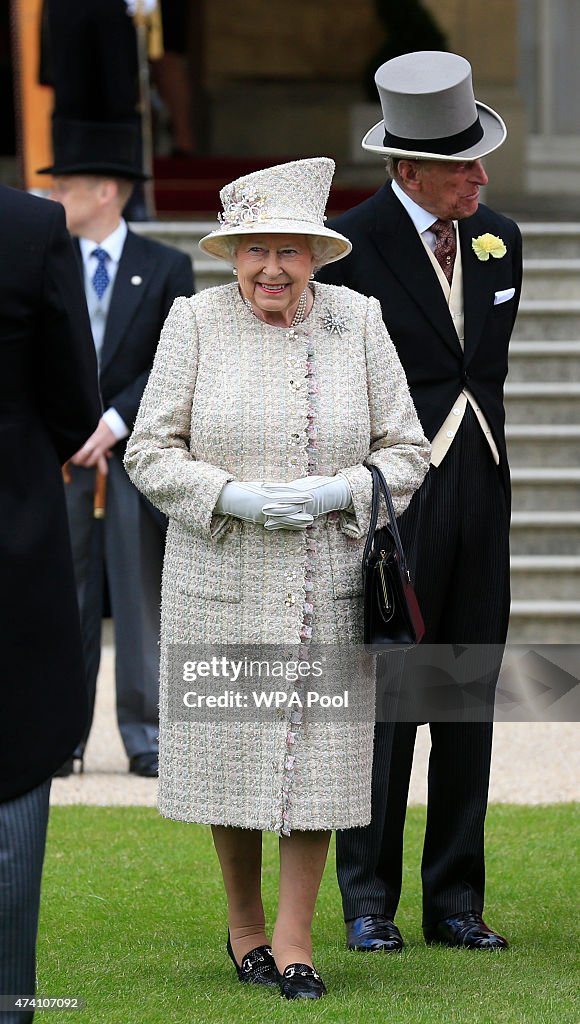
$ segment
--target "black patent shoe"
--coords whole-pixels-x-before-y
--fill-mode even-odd
[[[157,752],[147,752],[141,754],[135,755],[130,758],[129,765],[129,772],[141,777],[152,778],[157,778],[159,774],[159,761]]]
[[[236,961],[231,944],[229,931],[226,949],[236,969],[239,981],[246,984],[259,985],[273,987],[278,985],[278,974],[273,957],[271,947],[267,945],[262,945],[251,950],[243,957],[241,967]]]
[[[480,914],[475,912],[466,912],[439,922],[433,927],[424,929],[425,940],[429,944],[440,944],[452,947],[462,947],[472,949],[499,950],[508,948],[508,943],[505,938],[491,929],[483,920]]]
[[[278,979],[281,995],[288,999],[319,999],[326,995],[327,990],[321,978],[313,967],[298,962],[287,966],[282,974],[278,973]]]
[[[402,950],[404,943],[400,931],[392,919],[382,915],[367,915],[346,921],[347,949],[368,952],[396,952]]]

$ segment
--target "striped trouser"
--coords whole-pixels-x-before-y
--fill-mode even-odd
[[[0,996],[33,996],[36,988],[35,954],[39,911],[41,880],[47,828],[51,779],[19,797],[0,804]],[[28,1024],[33,1018],[33,1011],[5,1010],[0,1013],[0,1024]]]

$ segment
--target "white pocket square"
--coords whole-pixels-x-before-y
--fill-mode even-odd
[[[515,287],[497,291],[494,296],[494,305],[497,305],[503,303],[512,299],[515,293]]]

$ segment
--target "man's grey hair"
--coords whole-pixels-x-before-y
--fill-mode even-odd
[[[400,183],[400,176],[398,170],[399,163],[403,160],[411,161],[416,164],[421,164],[429,162],[426,158],[404,157],[399,157],[389,154],[384,158],[387,175],[392,179]]]
[[[400,158],[390,154],[385,157],[385,166],[388,177],[394,180],[397,180],[398,172],[398,165]]]

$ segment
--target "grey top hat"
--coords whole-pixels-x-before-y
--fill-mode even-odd
[[[420,51],[393,58],[379,68],[375,76],[384,119],[369,130],[362,141],[362,148],[373,152],[401,157],[453,161],[476,160],[492,152],[504,142],[508,131],[502,119],[493,109],[474,99],[471,65],[466,59],[456,54],[440,51]]]
[[[347,255],[352,247],[348,239],[326,226],[324,213],[335,166],[334,161],[326,157],[315,157],[290,162],[253,172],[226,185],[220,192],[224,212],[218,216],[220,227],[201,239],[199,245],[203,252],[232,263],[231,237],[256,234],[298,234],[321,240],[324,255],[317,259],[318,266],[335,261]]]

